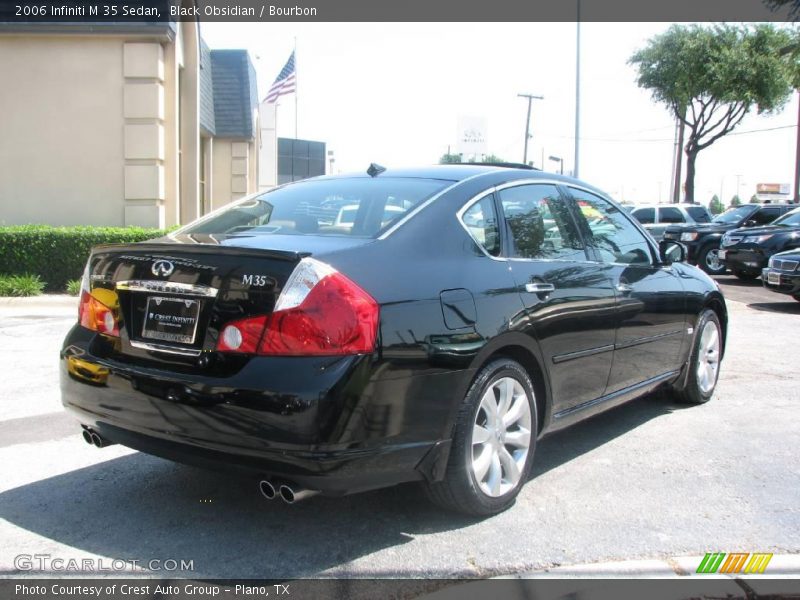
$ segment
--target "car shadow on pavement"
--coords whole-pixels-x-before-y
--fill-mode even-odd
[[[672,402],[667,391],[658,391],[600,414],[567,428],[545,436],[538,443],[531,478],[534,478],[597,448],[655,418],[690,407]]]
[[[66,549],[60,558],[82,557],[87,553],[146,565],[149,560],[193,560],[193,569],[159,574],[165,576],[268,578],[292,578],[356,574],[347,570],[350,562],[383,549],[399,547],[420,535],[456,530],[476,524],[478,520],[442,511],[426,501],[418,485],[412,484],[340,498],[317,497],[288,507],[281,500],[265,501],[257,491],[256,481],[231,474],[200,470],[137,452],[27,484],[0,494],[0,518],[62,546],[77,549],[74,557]],[[534,474],[545,473],[653,419],[678,408],[656,394],[623,406],[542,440],[537,451]],[[450,577],[459,573],[431,573],[417,568],[410,572],[368,573],[373,576]],[[32,554],[43,551],[41,547],[20,547],[14,551]],[[76,452],[93,450],[76,440]],[[23,574],[12,570],[0,571],[0,575]],[[30,575],[46,575],[50,572],[23,572]]]
[[[747,306],[755,310],[789,314],[800,314],[800,302],[791,299],[789,302],[771,302],[749,303]]]

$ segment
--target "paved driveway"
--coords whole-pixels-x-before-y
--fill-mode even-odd
[[[537,451],[534,479],[526,486],[514,508],[494,518],[475,520],[443,513],[427,504],[413,485],[339,499],[317,498],[292,506],[262,500],[253,482],[176,464],[115,446],[99,450],[82,442],[77,425],[59,409],[56,358],[61,339],[76,317],[74,307],[0,305],[0,470],[0,575],[16,573],[15,555],[49,554],[52,558],[105,558],[146,563],[152,559],[193,561],[193,570],[181,574],[201,577],[424,576],[487,576],[561,564],[701,554],[705,551],[800,552],[800,509],[797,492],[800,487],[800,430],[796,340],[800,339],[800,303],[761,290],[758,283],[741,285],[735,278],[721,277],[730,307],[730,343],[716,397],[705,406],[685,408],[660,395],[646,397],[542,440]]]

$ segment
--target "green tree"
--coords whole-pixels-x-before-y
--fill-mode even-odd
[[[759,114],[778,112],[783,108],[791,94],[797,69],[797,59],[794,52],[787,58],[786,49],[794,45],[795,35],[787,29],[776,29],[773,25],[762,24],[753,27],[724,25],[705,27],[697,25],[674,25],[665,32],[652,38],[645,47],[636,52],[628,61],[638,69],[638,86],[651,90],[654,101],[667,105],[674,116],[687,127],[687,139],[684,149],[687,159],[685,187],[686,201],[693,202],[697,155],[736,127],[754,106]]]
[[[709,204],[709,211],[714,215],[722,213],[725,209],[724,205],[720,200],[716,193],[712,198]]]
[[[439,160],[439,164],[457,164],[462,162],[462,154],[454,154],[446,153],[441,156]]]
[[[481,162],[486,163],[504,163],[508,161],[506,161],[498,156],[493,154],[489,154],[484,156]]]
[[[732,198],[730,202],[730,207],[735,207],[739,206],[743,203],[737,193]]]
[[[751,204],[752,203],[756,203],[760,201],[759,200],[756,194],[753,194],[750,199]]]

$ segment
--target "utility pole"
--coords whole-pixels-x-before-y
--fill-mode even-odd
[[[525,132],[523,163],[527,165],[528,144],[530,137],[530,121],[532,100],[536,99],[541,101],[545,97],[528,94],[518,94],[518,97],[527,98],[528,102]]]
[[[795,173],[794,188],[793,201],[796,203],[800,203],[800,90],[798,90],[798,123],[797,132],[795,162]]]
[[[681,176],[683,156],[683,147],[685,131],[685,124],[682,118],[677,120],[679,121],[679,129],[677,146],[676,151],[676,164],[674,185],[672,203],[680,203],[681,195]]]

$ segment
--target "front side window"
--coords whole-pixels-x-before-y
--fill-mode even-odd
[[[711,217],[707,209],[703,206],[697,205],[699,206],[688,206],[686,209],[688,213],[696,223],[707,223],[711,222]]]
[[[514,186],[501,190],[499,196],[504,216],[510,232],[512,245],[511,255],[517,258],[534,259],[586,260],[584,246],[566,205],[555,186],[540,184]]]
[[[211,214],[178,230],[176,234],[242,235],[261,235],[276,234],[301,235],[306,234],[336,236],[373,237],[397,221],[409,211],[453,182],[448,181],[410,178],[375,177],[371,178],[332,179],[309,180],[285,186],[249,199],[235,202],[222,210]]]
[[[462,217],[462,221],[475,241],[489,254],[496,257],[500,252],[500,239],[498,223],[493,197],[490,195],[476,202],[463,213]]]
[[[678,209],[674,207],[659,207],[659,218],[661,223],[666,223],[673,224],[685,222],[685,218],[682,212]]]
[[[648,264],[652,262],[649,244],[645,238],[619,209],[605,199],[585,191],[572,188],[569,190],[576,200],[583,223],[584,231],[588,232],[591,243],[602,262],[628,264]]]
[[[787,213],[781,217],[773,223],[774,225],[791,226],[800,226],[800,207]]]

